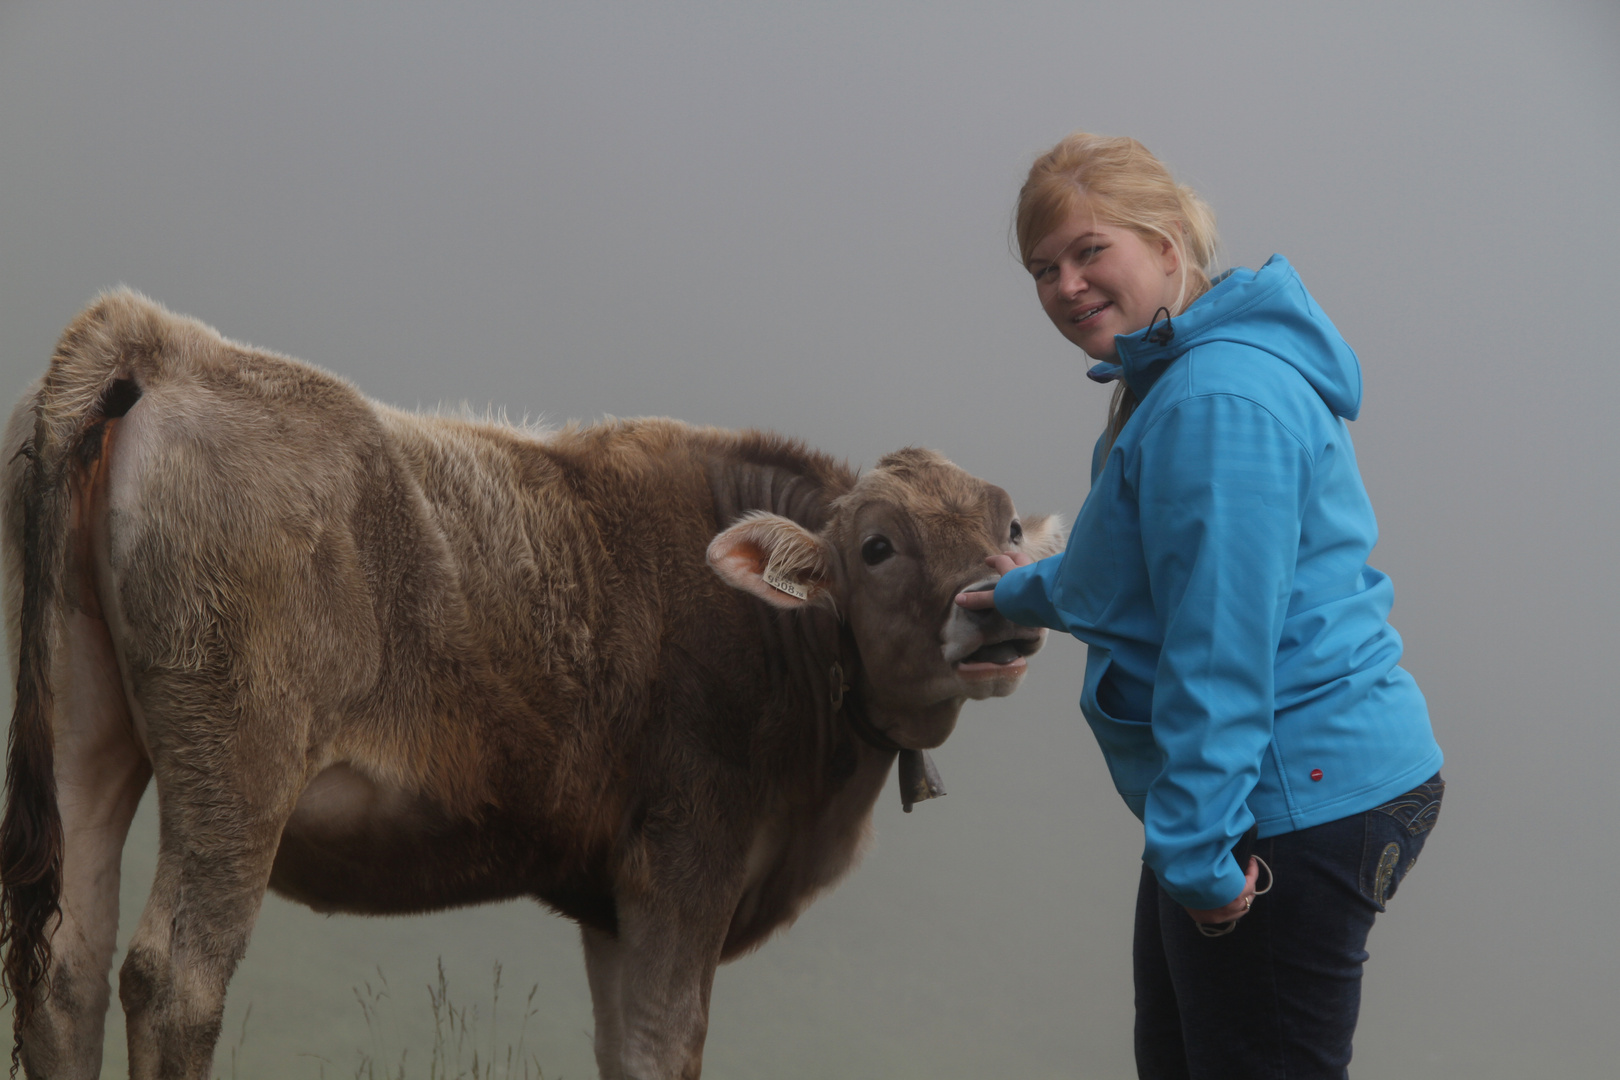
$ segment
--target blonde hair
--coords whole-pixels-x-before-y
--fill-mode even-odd
[[[1027,269],[1035,247],[1055,228],[1084,205],[1103,223],[1129,229],[1146,239],[1167,241],[1177,250],[1182,282],[1172,315],[1177,315],[1207,290],[1214,275],[1219,243],[1213,210],[1189,186],[1178,184],[1161,162],[1136,139],[1074,132],[1036,159],[1019,194],[1014,225],[1020,257]],[[1120,380],[1110,408],[1109,445],[1136,406],[1135,394]]]

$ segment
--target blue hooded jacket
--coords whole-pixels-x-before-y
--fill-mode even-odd
[[[1229,851],[1252,823],[1262,838],[1316,825],[1380,805],[1429,779],[1442,765],[1422,694],[1399,662],[1403,643],[1387,621],[1394,594],[1389,579],[1366,563],[1376,539],[1375,517],[1361,480],[1346,423],[1360,411],[1361,378],[1358,360],[1283,257],[1274,255],[1259,271],[1233,270],[1173,321],[1171,338],[1161,344],[1165,323],[1116,339],[1120,363],[1094,367],[1093,378],[1124,377],[1140,402],[1111,449],[1100,439],[1092,460],[1092,488],[1074,523],[1065,553],[1007,573],[995,587],[995,606],[1013,621],[1068,631],[1089,645],[1081,709],[1099,741],[1120,794],[1145,826],[1144,859],[1176,902],[1199,910],[1224,906],[1241,893],[1245,877]]]

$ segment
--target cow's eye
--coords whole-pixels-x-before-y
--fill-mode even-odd
[[[1010,529],[1010,541],[1015,544],[1021,543],[1024,531],[1022,525],[1018,520],[1014,519],[1011,524]]]
[[[885,536],[875,535],[864,540],[861,550],[863,561],[870,566],[876,565],[888,559],[895,553],[891,543]]]

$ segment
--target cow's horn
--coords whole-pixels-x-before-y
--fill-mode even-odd
[[[899,755],[899,778],[904,812],[911,813],[914,803],[942,796],[946,794],[939,774],[929,754],[924,750],[902,749]]]

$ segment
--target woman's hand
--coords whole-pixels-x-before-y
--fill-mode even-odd
[[[1247,914],[1251,907],[1256,893],[1256,884],[1259,872],[1259,861],[1251,856],[1247,870],[1244,888],[1238,897],[1223,907],[1215,909],[1186,909],[1194,921],[1203,924],[1214,924],[1232,922]]]
[[[986,565],[1000,575],[1004,575],[1013,568],[1032,564],[1035,560],[1025,553],[1020,551],[999,553],[985,558]],[[976,610],[993,608],[993,588],[958,593],[955,598],[955,602],[962,607]]]

